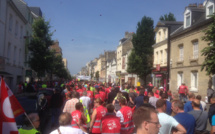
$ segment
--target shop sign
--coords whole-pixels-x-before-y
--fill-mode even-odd
[[[157,74],[154,76],[158,77],[162,77],[162,74]]]

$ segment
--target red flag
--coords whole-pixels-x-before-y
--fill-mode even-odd
[[[14,117],[13,111],[12,110],[10,101],[7,90],[5,83],[2,77],[1,81],[0,94],[0,116],[1,114],[0,123],[0,133],[5,134],[18,134],[18,132],[16,124]]]
[[[24,110],[23,108],[18,101],[15,96],[7,85],[6,86],[8,92],[8,96],[9,96],[12,109],[13,113],[15,118],[20,115],[26,112]]]

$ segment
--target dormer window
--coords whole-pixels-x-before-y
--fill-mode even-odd
[[[209,8],[208,6],[208,12],[209,14],[207,15],[212,15],[213,13],[213,6],[212,4]]]
[[[214,1],[207,1],[206,6],[206,19],[209,19],[211,14],[212,16],[214,12]]]
[[[186,27],[189,27],[191,24],[191,17],[190,13],[187,13],[186,16]]]

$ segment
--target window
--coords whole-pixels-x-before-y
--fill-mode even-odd
[[[8,64],[10,62],[11,52],[11,45],[12,44],[8,43],[7,54]]]
[[[13,63],[15,66],[16,62],[16,52],[17,54],[16,50],[16,46],[14,46],[14,53],[13,57],[14,55],[13,59]]]
[[[19,35],[18,34],[18,21],[16,21],[15,28],[15,36]]]
[[[178,72],[177,77],[177,87],[178,87],[182,84],[183,80],[183,72]]]
[[[163,50],[160,51],[161,54],[160,58],[161,64],[163,61]]]
[[[198,41],[194,41],[196,42],[193,42],[193,59],[198,59]]]
[[[184,52],[182,44],[180,47],[179,45],[179,61],[183,61],[184,59]]]
[[[164,39],[166,39],[166,29],[163,30],[164,34]]]
[[[13,25],[13,16],[11,14],[9,17],[9,31],[12,31]]]
[[[19,49],[19,61],[18,65],[21,65],[21,59],[22,61],[21,54],[21,49]]]
[[[161,32],[157,33],[159,34],[158,38],[159,37],[158,41],[160,42],[161,40]]]
[[[167,49],[165,49],[165,53],[164,57],[165,55],[164,59],[164,63],[167,63]]]
[[[186,27],[189,27],[191,24],[191,18],[190,13],[187,13],[186,16]]]
[[[23,26],[20,26],[20,38],[22,41],[23,37]]]
[[[192,73],[191,71],[191,90],[197,90],[198,84],[198,72],[197,71],[193,71]]]
[[[212,15],[213,13],[213,6],[212,4],[209,8],[208,6],[208,10],[209,14],[207,15]]]
[[[159,57],[158,52],[156,52],[157,62],[158,65],[159,63]]]

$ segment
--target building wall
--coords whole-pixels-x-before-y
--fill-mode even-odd
[[[166,43],[159,46],[154,47],[154,60],[153,67],[156,67],[157,64],[160,64],[161,67],[167,66],[167,44]]]
[[[7,83],[10,87],[12,90],[16,92],[16,84],[17,86],[18,82],[23,81],[23,77],[25,72],[24,67],[24,63],[25,45],[24,38],[20,35],[24,35],[25,34],[21,33],[21,26],[23,29],[22,33],[23,32],[25,31],[25,24],[23,20],[17,10],[10,4],[8,4],[6,18],[7,18],[6,25],[5,37],[4,48],[4,57],[6,57],[5,71],[11,74],[11,76],[6,77]],[[14,21],[11,21],[10,16],[12,16],[12,20]]]
[[[117,48],[117,52],[116,56],[117,58],[116,57],[117,61],[117,71],[121,71],[122,69],[122,45],[119,45]]]
[[[63,58],[64,67],[67,69],[68,69],[68,63],[66,58]]]
[[[6,0],[1,0],[0,3],[0,30],[1,28],[0,33],[0,57],[2,57],[3,59],[4,53],[4,49],[5,51],[4,47],[5,47],[4,43],[5,39],[5,32],[6,18],[6,6],[7,8],[6,4],[7,6]]]
[[[208,84],[209,77],[207,76],[205,70],[201,71],[201,66],[204,60],[204,58],[201,54],[201,50],[208,45],[207,44],[207,43],[201,39],[204,35],[203,30],[208,26],[203,26],[205,27],[197,28],[195,29],[190,32],[177,37],[178,38],[173,38],[171,41],[171,58],[172,62],[170,76],[170,89],[173,90],[177,90],[178,86],[181,84],[179,79],[179,73],[183,73],[182,83],[183,81],[188,86],[189,90],[197,93],[202,95],[206,95]],[[190,75],[194,72],[197,72],[197,89],[193,88],[192,87],[191,83],[192,76]],[[198,41],[198,58],[194,58],[193,55],[194,51],[193,44],[194,41]],[[178,61],[179,57],[179,47],[183,45],[184,56],[183,60]]]

